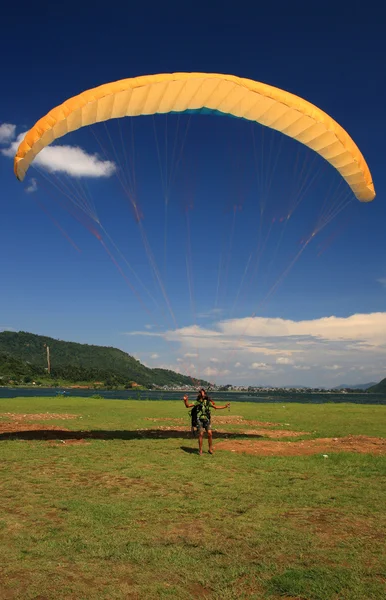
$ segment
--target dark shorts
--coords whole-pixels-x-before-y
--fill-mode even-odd
[[[209,420],[205,420],[197,419],[196,426],[199,433],[203,432],[205,430],[206,432],[211,431],[211,421]]]

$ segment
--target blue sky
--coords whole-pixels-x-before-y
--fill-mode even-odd
[[[1,56],[2,94],[0,98],[1,263],[0,328],[30,331],[68,340],[120,347],[150,366],[162,366],[223,383],[328,385],[377,381],[385,376],[386,329],[385,186],[384,158],[386,82],[384,67],[386,52],[383,15],[352,2],[326,3],[323,16],[304,3],[279,4],[270,13],[253,3],[238,4],[237,15],[212,2],[202,14],[175,4],[134,7],[114,2],[114,11],[86,3],[53,8],[38,2],[32,6],[20,3],[2,18]],[[78,130],[55,143],[59,151],[37,170],[31,168],[23,185],[14,178],[11,154],[19,136],[55,105],[82,91],[107,82],[145,74],[179,71],[230,73],[271,84],[301,96],[327,112],[347,130],[362,151],[371,169],[377,194],[373,203],[363,204],[354,199],[305,246],[303,241],[339,206],[336,191],[349,189],[332,167],[309,150],[274,132],[231,118],[199,115],[140,118],[117,123]],[[116,174],[126,155],[131,166],[135,155],[135,191],[143,216],[138,224]],[[86,210],[95,210],[97,224],[63,194],[66,185],[87,197]],[[54,159],[67,164],[69,175],[56,177],[48,168]],[[301,199],[301,188],[316,178],[287,223],[288,206]],[[168,189],[168,207],[161,178],[167,179],[173,167],[175,175]],[[104,247],[92,231],[101,233]]]

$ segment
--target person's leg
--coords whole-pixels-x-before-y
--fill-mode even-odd
[[[207,432],[208,434],[208,439],[209,453],[212,454],[213,454],[213,443],[212,430],[210,429],[209,428]]]
[[[202,455],[203,437],[204,433],[204,429],[202,428],[200,428],[199,433],[199,454]]]

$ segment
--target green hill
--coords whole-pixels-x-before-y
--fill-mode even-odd
[[[194,383],[191,378],[169,370],[161,369],[153,369],[146,367],[136,359],[123,351],[112,347],[104,347],[63,341],[48,337],[24,332],[13,332],[5,331],[0,333],[0,375],[15,375],[20,378],[31,376],[47,376],[46,347],[49,346],[51,359],[51,379],[61,379],[71,382],[103,382],[106,386],[117,385],[127,385],[131,380],[142,386],[187,385]],[[203,380],[200,385],[209,385]],[[12,372],[12,364],[16,370]]]
[[[0,351],[0,381],[3,379],[7,381],[11,381],[15,379],[24,383],[28,383],[45,375],[45,371],[44,368],[35,366]]]
[[[377,393],[386,393],[386,379],[385,377],[382,381],[368,389],[367,391]]]

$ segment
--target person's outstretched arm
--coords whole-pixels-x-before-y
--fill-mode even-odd
[[[216,405],[213,400],[210,400],[212,407],[216,410],[221,409],[225,409],[230,407],[230,403],[225,404],[227,405],[221,406],[216,406]]]
[[[185,395],[183,398],[185,406],[187,407],[185,408],[189,408],[194,407],[194,404],[189,404],[188,401],[188,396]]]

